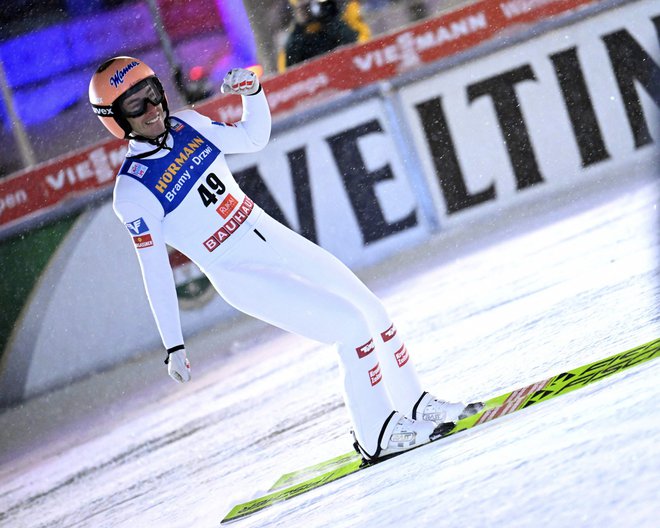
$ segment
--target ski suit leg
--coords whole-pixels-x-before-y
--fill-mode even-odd
[[[282,258],[286,260],[287,270],[314,284],[319,284],[334,294],[342,297],[354,305],[367,320],[370,330],[382,377],[395,409],[409,416],[423,392],[414,363],[409,358],[407,350],[381,300],[344,264],[332,254],[267,216],[263,224],[256,227],[266,235],[266,240],[276,248],[282,248]]]
[[[255,233],[250,233],[228,254],[223,256],[205,271],[220,294],[237,309],[288,331],[326,343],[337,343],[347,404],[359,443],[370,452],[375,452],[381,427],[395,406],[382,379],[380,359],[374,352],[373,325],[388,328],[391,324],[380,302],[348,269],[329,253],[265,215],[263,215],[255,227],[267,240],[263,240]],[[413,380],[417,399],[422,392],[415,375]]]
[[[283,329],[324,343],[337,345],[347,407],[359,441],[370,452],[376,452],[378,437],[382,425],[393,410],[393,405],[384,384],[380,383],[378,362],[374,354],[359,357],[357,350],[370,341],[371,331],[365,318],[350,302],[324,288],[322,284],[314,284],[288,270],[286,263],[273,249],[251,232],[232,252],[205,271],[213,284],[226,301],[241,311]]]

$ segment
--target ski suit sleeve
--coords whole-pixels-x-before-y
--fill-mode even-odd
[[[168,349],[183,344],[178,302],[175,284],[162,229],[163,215],[135,203],[127,201],[115,201],[114,206],[115,212],[121,221],[125,224],[134,243],[141,270],[146,293],[164,346]]]
[[[207,117],[192,110],[186,110],[173,115],[184,120],[199,130],[220,147],[225,154],[256,152],[264,148],[269,142],[271,130],[271,113],[262,87],[258,93],[248,96],[241,96],[243,104],[243,111],[241,121],[234,123],[224,123],[214,121]]]

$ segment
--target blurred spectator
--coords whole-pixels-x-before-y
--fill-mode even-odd
[[[283,47],[278,56],[278,69],[281,73],[287,68],[293,65],[330,51],[342,45],[368,40],[370,36],[369,28],[362,18],[360,12],[359,0],[289,0],[293,9],[294,19]]]
[[[411,21],[417,21],[425,19],[429,16],[429,12],[426,4],[424,0],[411,0],[408,4],[408,9],[409,17]]]
[[[207,70],[202,66],[194,66],[189,70],[187,79],[184,78],[182,67],[178,66],[174,72],[174,77],[175,85],[181,94],[184,100],[188,104],[193,104],[210,97],[215,93]]]
[[[358,42],[364,42],[370,39],[371,35],[371,31],[369,27],[362,17],[361,12],[360,0],[346,0],[344,3],[343,19],[347,22],[349,26],[358,32]]]

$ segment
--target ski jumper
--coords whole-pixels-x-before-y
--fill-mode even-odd
[[[358,441],[369,453],[376,453],[380,428],[394,409],[409,416],[422,391],[416,371],[405,347],[381,302],[349,269],[331,254],[270,217],[240,189],[225,161],[225,154],[254,152],[263,148],[270,138],[271,118],[265,94],[261,91],[253,96],[243,96],[243,118],[236,124],[218,123],[190,109],[172,114],[166,148],[150,154],[154,147],[148,143],[131,139],[126,159],[119,172],[114,191],[113,208],[131,235],[141,268],[146,291],[164,346],[169,349],[183,344],[177,297],[166,245],[173,247],[197,264],[223,298],[238,310],[285,330],[325,343],[337,345],[344,386],[344,396]]]

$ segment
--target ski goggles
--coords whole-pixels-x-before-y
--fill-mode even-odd
[[[164,98],[164,93],[160,84],[154,77],[150,77],[141,81],[131,88],[124,94],[123,94],[118,102],[118,110],[124,117],[131,118],[138,117],[146,113],[148,103],[157,106],[163,102]]]

